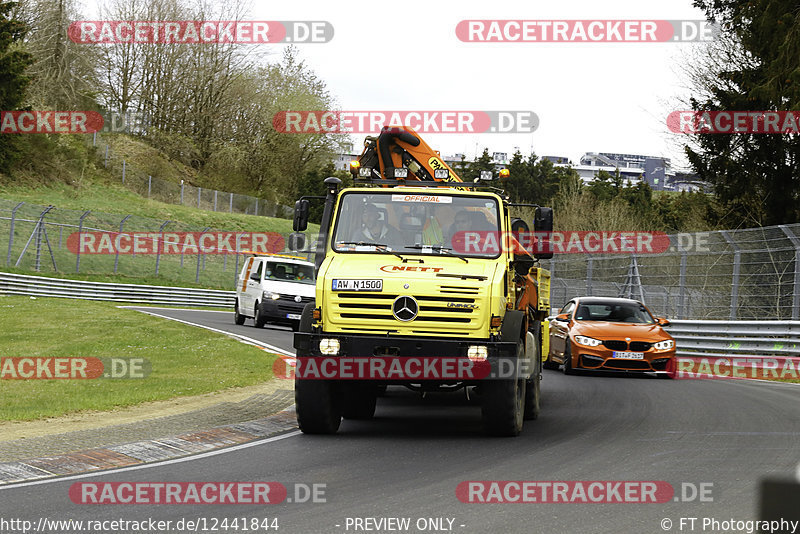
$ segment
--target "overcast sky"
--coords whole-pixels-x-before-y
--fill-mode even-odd
[[[541,123],[533,134],[426,134],[426,141],[445,155],[464,152],[470,160],[478,149],[511,153],[518,146],[525,155],[532,149],[539,155],[569,156],[575,163],[586,151],[631,153],[671,157],[675,165],[683,162],[678,134],[669,133],[664,119],[676,107],[675,97],[685,93],[681,64],[688,48],[702,45],[679,43],[473,43],[459,41],[454,30],[459,21],[467,19],[613,19],[704,19],[702,12],[691,5],[691,0],[661,0],[655,3],[630,0],[564,0],[550,1],[466,0],[445,2],[441,0],[359,1],[303,0],[276,2],[253,0],[252,17],[257,20],[326,20],[334,26],[335,36],[328,44],[298,44],[301,56],[325,82],[343,110],[533,110]],[[363,133],[354,137],[357,147],[363,140]]]

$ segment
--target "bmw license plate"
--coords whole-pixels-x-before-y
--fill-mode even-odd
[[[382,279],[332,279],[332,291],[382,291]]]
[[[635,352],[613,351],[613,358],[640,359],[638,360],[644,359],[644,353],[639,352]]]
[[[299,320],[301,319],[301,315],[299,314],[287,314],[286,317],[287,319],[294,320]]]

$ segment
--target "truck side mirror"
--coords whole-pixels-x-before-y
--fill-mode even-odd
[[[301,231],[305,231],[307,227],[309,215],[309,201],[305,199],[302,199],[295,202],[295,206],[293,222],[293,230],[296,232]]]
[[[534,230],[538,240],[537,248],[540,252],[534,255],[538,259],[551,259],[553,255],[550,239],[550,235],[553,230],[553,212],[552,208],[546,207],[537,207],[534,219]]]

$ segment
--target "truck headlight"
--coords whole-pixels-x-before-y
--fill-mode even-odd
[[[263,292],[263,298],[265,299],[269,299],[276,300],[280,299],[280,295],[281,294],[268,291],[264,291],[266,292]]]
[[[603,341],[592,338],[585,336],[577,335],[573,337],[577,344],[589,347],[596,347],[602,344]]]
[[[467,355],[470,360],[476,362],[481,362],[486,360],[488,356],[488,350],[486,346],[478,345],[473,345],[468,347]]]
[[[329,356],[333,356],[338,354],[340,349],[340,343],[338,339],[332,338],[324,338],[320,340],[319,347],[320,352],[324,355]]]
[[[674,347],[674,340],[670,339],[668,340],[664,340],[654,343],[653,346],[656,350],[663,351],[668,350]]]

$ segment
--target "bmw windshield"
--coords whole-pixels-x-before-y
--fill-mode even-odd
[[[370,193],[356,192],[344,194],[340,202],[332,244],[336,252],[365,252],[392,253],[405,255],[426,254],[458,255],[463,257],[484,258],[495,258],[499,256],[498,238],[500,221],[498,203],[495,198],[487,196],[468,196],[440,194],[434,190],[429,193],[399,193],[395,190],[391,192]]]

